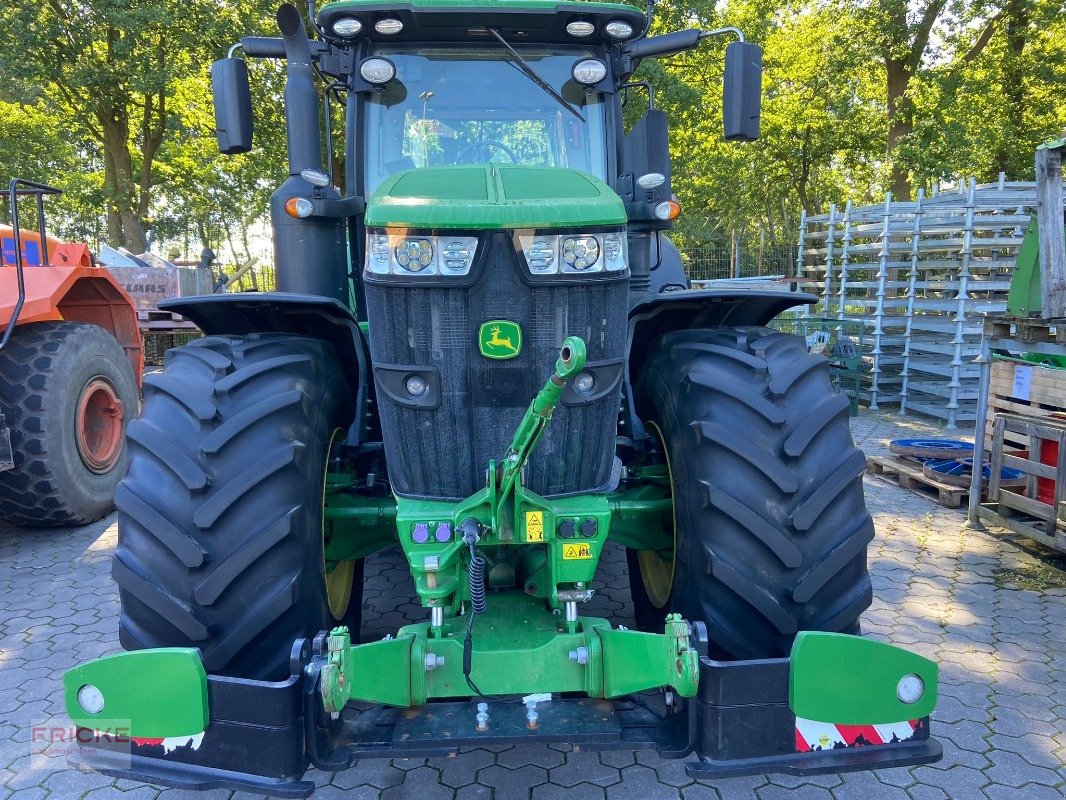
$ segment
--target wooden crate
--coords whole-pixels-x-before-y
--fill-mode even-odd
[[[1066,422],[1046,418],[1005,413],[998,413],[993,421],[993,441],[990,449],[992,477],[988,489],[988,500],[978,509],[980,517],[1013,530],[1061,551],[1066,551],[1066,534],[1063,530],[1063,508],[1066,503]],[[1024,494],[1014,494],[1000,486],[999,475],[1002,467],[1017,469],[1026,474],[1027,484]],[[1040,462],[1041,444],[1044,440],[1057,443],[1058,457],[1055,465]],[[1051,503],[1038,500],[1037,484],[1039,479],[1055,481]],[[1009,435],[1013,440],[1025,442],[1024,455],[1012,455],[1005,447]]]
[[[985,432],[986,446],[991,453],[994,420],[997,414],[1004,413],[1051,419],[1057,414],[1066,415],[1066,370],[1002,360],[995,360],[991,366],[988,400],[988,414]],[[1004,434],[1003,446],[1009,451],[1027,450],[1030,444],[1026,437],[1008,428]],[[1019,369],[1028,372],[1028,381],[1022,378],[1016,382]],[[1023,391],[1027,382],[1028,392]]]

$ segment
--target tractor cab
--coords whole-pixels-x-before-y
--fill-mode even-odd
[[[360,72],[379,78],[394,72],[396,76],[376,92],[368,93],[365,100],[363,193],[370,197],[385,179],[404,169],[484,163],[572,168],[607,180],[607,105],[600,93],[590,92],[572,76],[576,65],[593,62],[592,70],[601,69],[592,49],[569,50],[559,47],[523,47],[523,59],[565,100],[565,106],[517,69],[511,55],[500,46],[486,43],[479,47],[443,47],[414,51],[393,47],[375,47],[360,66]]]

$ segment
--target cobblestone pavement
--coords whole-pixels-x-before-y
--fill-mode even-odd
[[[339,774],[315,773],[319,800],[340,795],[355,800],[468,800],[494,798],[633,800],[739,798],[824,800],[968,800],[972,798],[1040,800],[1066,796],[1066,584],[1065,561],[1029,553],[996,535],[964,530],[962,515],[867,476],[867,497],[879,531],[870,553],[876,599],[863,621],[866,635],[912,648],[941,664],[941,698],[932,730],[945,743],[945,760],[933,766],[811,778],[760,776],[697,784],[686,778],[682,762],[660,760],[650,753],[590,753],[559,746],[475,749],[451,759],[369,760]],[[54,531],[0,531],[0,800],[44,800],[48,798],[171,800],[184,796],[221,800],[233,793],[218,791],[205,794],[160,789],[72,770],[61,760],[30,757],[30,726],[63,716],[60,675],[69,666],[117,650],[118,599],[108,571],[116,533],[113,517],[83,528]],[[367,565],[365,638],[380,637],[412,618],[421,618],[407,571],[396,551],[377,556]],[[605,554],[599,573],[597,597],[587,612],[632,625],[623,550],[614,546]],[[934,434],[932,427],[868,412],[854,422],[855,440],[870,453],[881,452],[888,437]]]

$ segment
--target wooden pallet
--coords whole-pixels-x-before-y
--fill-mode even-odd
[[[969,496],[968,488],[959,487],[932,479],[924,475],[921,462],[907,458],[872,456],[867,458],[867,465],[870,473],[895,483],[903,489],[928,496],[939,504],[948,508],[960,508]]]
[[[977,508],[977,514],[980,519],[990,524],[1005,528],[1061,552],[1066,552],[1066,533],[1058,529],[1049,534],[1045,521],[995,502],[981,503]]]
[[[1056,343],[1066,345],[1066,326],[1063,321],[1000,317],[988,317],[984,323],[984,334],[991,339],[1011,339],[1026,343]]]
[[[196,324],[173,312],[156,309],[139,309],[137,312],[139,328],[144,332],[153,331],[197,331]]]

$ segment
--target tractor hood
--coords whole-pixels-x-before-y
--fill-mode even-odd
[[[404,171],[389,178],[374,192],[367,205],[365,222],[368,227],[395,227],[429,229],[476,229],[569,228],[625,224],[626,214],[622,201],[604,182],[586,173],[567,168],[499,165],[493,164],[421,168]]]

